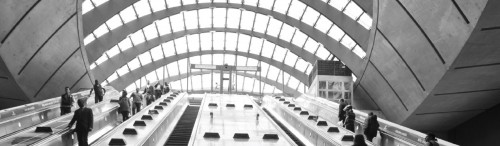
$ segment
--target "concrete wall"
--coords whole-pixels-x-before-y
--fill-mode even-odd
[[[90,77],[87,73],[88,67],[88,63],[85,50],[83,50],[81,18],[81,1],[39,0],[5,0],[0,2],[0,38],[1,42],[0,47],[0,53],[1,59],[0,64],[1,80],[7,80],[0,82],[0,87],[5,87],[0,92],[0,101],[8,104],[2,104],[1,109],[59,96],[64,92],[64,87],[68,86],[74,91],[90,87]]]
[[[500,135],[500,118],[497,116],[500,115],[500,105],[496,105],[496,106],[485,112],[484,112],[477,116],[461,124],[452,130],[448,134],[449,140],[454,142],[459,145],[464,146],[491,145],[500,145],[500,140],[497,135]]]

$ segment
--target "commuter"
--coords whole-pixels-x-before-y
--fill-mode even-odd
[[[352,142],[354,142],[352,146],[367,146],[367,144],[365,142],[363,135],[359,134],[356,134],[354,137],[354,141]]]
[[[139,87],[138,89],[137,87],[136,92],[132,93],[133,103],[133,107],[132,111],[134,115],[140,111],[141,109],[141,107],[143,99],[142,95],[139,92]]]
[[[94,122],[92,109],[85,107],[85,102],[87,102],[83,99],[79,99],[77,102],[80,108],[76,110],[71,121],[68,126],[68,128],[71,128],[74,123],[76,122],[76,126],[75,130],[77,134],[77,137],[79,146],[88,146],[88,134],[93,128],[93,122]]]
[[[94,83],[92,90],[91,88],[89,96],[91,95],[94,90],[95,92],[95,103],[101,102],[103,99],[104,94],[105,96],[106,90],[99,84],[98,80],[95,80],[95,85]]]
[[[373,138],[377,135],[378,127],[379,129],[379,124],[377,120],[377,115],[375,115],[371,112],[370,112],[368,117],[365,121],[364,134],[366,137],[368,141],[372,142]]]
[[[123,121],[124,121],[128,120],[130,111],[130,102],[128,98],[127,97],[127,93],[124,89],[122,92],[122,95],[119,100],[119,106],[120,104],[119,110],[122,115],[123,119]]]
[[[164,95],[165,93],[165,88],[164,84],[160,84],[160,91],[161,95]]]
[[[74,100],[72,95],[71,95],[69,87],[65,87],[65,95],[64,93],[61,97],[60,106],[61,116],[67,114],[71,112],[71,107],[73,106]]]
[[[170,91],[169,85],[165,82],[165,94],[169,93]]]
[[[344,99],[340,99],[339,107],[338,110],[339,111],[338,116],[339,122],[340,120],[342,124],[343,123],[345,119],[345,113],[344,109],[347,105],[347,103],[345,103]]]
[[[160,92],[162,92],[160,83],[157,83],[155,86],[154,95],[155,93],[155,99],[159,99],[161,97],[162,93]]]
[[[428,133],[425,139],[426,143],[426,146],[439,146],[439,143],[438,145],[437,140],[434,134],[432,133]]]
[[[352,109],[352,106],[351,105],[347,105],[344,110],[345,110],[346,114],[346,117],[344,123],[344,127],[349,130],[353,132],[356,132],[354,131],[355,123],[355,115]]]

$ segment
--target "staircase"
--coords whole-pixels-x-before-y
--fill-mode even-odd
[[[164,145],[167,146],[171,146],[188,145],[194,125],[195,124],[198,113],[200,106],[188,106],[184,112],[176,126]]]

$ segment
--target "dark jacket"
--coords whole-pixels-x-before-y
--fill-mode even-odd
[[[344,108],[348,105],[344,102],[342,102],[339,104],[339,108],[338,111],[339,111],[338,115],[339,121],[344,120],[345,118],[345,113]]]
[[[93,127],[93,122],[94,122],[92,109],[84,107],[76,110],[72,119],[70,123],[69,122],[69,127],[71,127],[76,121],[76,126],[75,131],[79,132],[90,131]]]
[[[96,96],[104,96],[104,93],[107,91],[99,84],[95,84],[93,87],[93,89],[95,93]]]
[[[433,140],[429,140],[431,141],[426,142],[426,146],[438,146],[440,145],[436,142],[438,141]]]
[[[344,126],[347,127],[345,128],[354,132],[355,116],[354,112],[351,110],[346,112],[346,117],[344,122]]]
[[[378,124],[377,117],[375,116],[371,116],[366,119],[364,130],[364,133],[367,138],[372,138],[376,136],[377,135],[377,131],[379,127],[379,122]]]
[[[65,93],[66,94],[61,95],[61,99],[60,104],[61,102],[61,107],[72,107],[72,106],[74,102],[73,96],[71,95],[69,95]]]
[[[120,104],[119,110],[120,112],[125,111],[131,112],[130,111],[130,103],[128,98],[126,97],[120,97],[119,102],[119,106]]]

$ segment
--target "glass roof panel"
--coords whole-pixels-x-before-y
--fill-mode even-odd
[[[186,11],[188,12],[184,12],[184,16],[187,30],[188,29],[197,29],[198,27],[198,16],[197,11]]]
[[[169,76],[175,76],[179,74],[178,65],[177,67],[177,62],[173,62],[175,63],[171,63],[167,65],[167,69],[169,74]]]
[[[120,18],[119,19],[119,15],[114,15],[113,17],[106,21],[107,26],[108,24],[109,29],[113,30],[114,29],[122,25],[123,25],[123,24]]]
[[[137,31],[131,35],[130,36],[131,39],[134,45],[138,45],[144,42],[145,42],[144,34],[143,34],[142,30],[139,30]]]
[[[169,8],[181,6],[181,0],[166,0],[167,2],[168,9]]]
[[[254,86],[252,92],[256,93],[254,92],[258,93],[260,91],[262,90],[259,90],[259,87],[263,87],[263,85],[258,83],[260,83],[260,81],[254,79]]]
[[[242,4],[242,0],[229,0],[229,3]]]
[[[350,0],[332,0],[329,2],[329,6],[330,5],[340,11],[343,11],[344,8]]]
[[[165,57],[167,57],[174,56],[176,51],[175,50],[174,46],[173,41],[168,41],[170,42],[167,42],[163,44],[162,43],[163,50]]]
[[[310,75],[311,72],[313,68],[312,64],[311,66],[310,64],[307,68],[306,72],[304,72],[308,75]]]
[[[292,43],[298,46],[298,47],[302,47],[303,46],[305,42],[308,37],[307,35],[302,32],[298,30],[297,30],[294,35],[293,40],[292,38]]]
[[[95,36],[93,34],[89,34],[86,38],[85,36],[84,43],[84,45],[86,45],[95,40]]]
[[[202,63],[200,64],[212,64],[212,55],[210,54],[205,54],[207,55],[202,55],[201,58]]]
[[[226,64],[234,66],[235,64],[235,55],[229,54],[225,54],[224,57],[225,57],[224,60],[224,64]]]
[[[141,0],[137,2],[134,5],[134,6],[139,18],[144,16],[147,15],[151,14],[151,8],[150,8],[148,0]]]
[[[214,27],[222,28],[225,27],[226,15],[226,9],[224,8],[214,8],[213,11],[213,17],[214,17],[213,19]]]
[[[156,27],[154,23],[151,24],[143,28],[143,30],[147,40],[150,40],[155,38],[158,37],[158,33],[156,29]]]
[[[98,58],[95,62],[98,64],[96,65],[99,65],[108,59],[109,58],[105,55],[107,54],[103,54],[102,56]]]
[[[253,25],[254,23],[255,13],[250,11],[242,11],[241,21],[240,28],[246,30],[252,30]],[[246,0],[245,3],[247,2]]]
[[[82,4],[82,15],[85,14],[93,9],[94,9],[94,7],[92,3],[88,0],[86,2],[85,0]]]
[[[118,78],[118,75],[115,73],[114,73],[106,79],[107,81],[112,82]]]
[[[182,0],[182,4],[185,6],[186,5],[195,4],[196,2],[196,0]]]
[[[237,60],[236,60],[237,62],[237,66],[246,66],[247,58],[248,57],[241,56],[237,56]]]
[[[297,89],[298,85],[299,85],[299,81],[295,78],[294,77],[290,77],[290,79],[288,83],[288,87],[292,88],[293,89]]]
[[[225,45],[224,41],[225,33],[223,32],[214,32],[213,35],[213,49],[216,50],[224,50],[224,43]]]
[[[158,21],[156,21],[156,25],[157,25],[160,36],[167,35],[165,34],[170,34],[171,32],[170,23],[168,18],[163,19]]]
[[[356,44],[357,43],[353,41],[355,40],[351,40],[353,39],[347,35],[346,35],[342,38],[341,43],[342,44],[348,48],[348,49],[352,49]]]
[[[171,89],[180,90],[181,90],[181,85],[180,81],[174,81],[172,82],[171,82],[169,87],[171,87]]]
[[[294,10],[288,12],[288,16],[289,16],[298,20],[300,20],[300,19],[304,12],[306,7],[306,5],[298,0],[293,0],[291,6],[290,5],[290,10]]]
[[[332,27],[328,33],[328,37],[329,36],[334,39],[338,41],[340,40],[345,33],[336,25],[332,26]]]
[[[284,63],[289,66],[294,67],[295,65],[296,60],[297,62],[298,56],[293,53],[289,52],[285,58],[285,59]]]
[[[316,57],[317,56],[323,60],[326,60],[329,54],[330,54],[328,50],[326,50],[321,44],[316,53]]]
[[[304,49],[313,54],[315,53],[319,45],[319,43],[317,43],[314,39],[310,38],[308,38],[304,46]]]
[[[135,12],[132,6],[130,6],[120,12],[121,18],[123,19],[124,23],[127,23],[133,20],[137,19]]]
[[[354,47],[353,52],[361,58],[364,58],[366,55],[365,51],[360,47],[358,46],[360,45],[356,45],[356,47]]]
[[[253,31],[261,33],[264,33],[268,24],[269,19],[270,18],[264,15],[258,14],[256,16],[255,22],[254,29]]]
[[[267,78],[268,78],[272,80],[276,80],[278,76],[278,75],[280,72],[280,70],[273,66],[270,66],[268,72]]]
[[[201,35],[200,33],[201,45],[201,50],[211,50],[212,48],[212,34],[210,33],[202,33]]]
[[[260,0],[258,5],[260,5],[257,7],[263,8],[269,10],[271,9],[274,2],[274,0]]]
[[[182,37],[174,40],[176,41],[174,42],[177,53],[178,54],[182,54],[187,52],[187,45],[186,38],[184,37]]]
[[[122,76],[129,72],[127,65],[123,65],[122,67],[117,70],[118,75],[121,76]]]
[[[134,58],[133,60],[128,63],[128,65],[132,71],[140,67],[140,63],[138,59],[139,58]]]
[[[194,57],[190,57],[190,64],[201,64],[201,56],[192,56]]]
[[[257,60],[252,58],[248,58],[247,61],[247,66],[257,66],[259,61],[257,61]]]
[[[106,52],[109,57],[111,58],[116,55],[120,53],[120,51],[118,47],[118,46],[115,45],[115,46],[111,48],[111,49]]]
[[[267,27],[268,27],[267,30],[266,34],[274,37],[277,37],[279,32],[281,28],[281,25],[284,23],[282,22],[271,17],[271,18]]]
[[[260,55],[261,50],[263,42],[263,40],[259,38],[253,37],[251,40],[250,53],[258,55]]]
[[[262,62],[261,65],[261,76],[264,76],[265,77],[268,71],[270,65],[264,62]]]
[[[240,19],[241,10],[237,9],[228,9],[227,16],[228,14],[227,19],[227,27],[230,28],[237,28],[239,27],[239,23]]]
[[[139,56],[140,61],[142,65],[143,66],[144,66],[152,62],[150,53],[149,52],[145,52],[140,55]]]
[[[320,16],[320,18],[319,18],[317,23],[316,24],[315,28],[326,34],[328,30],[333,24],[333,22],[332,22],[325,17],[324,16]]]
[[[295,30],[296,30],[295,28],[290,26],[291,25],[285,24],[283,24],[281,32],[279,35],[279,38],[285,41],[289,42],[291,39]]]
[[[183,59],[178,61],[179,69],[181,74],[186,73],[187,73],[188,69],[188,65],[189,65],[187,61],[188,61],[187,59]]]
[[[318,18],[320,14],[320,13],[313,9],[314,8],[308,7],[307,7],[301,21],[311,26],[315,26],[314,25]]]
[[[93,62],[90,66],[90,68],[91,70],[95,68],[97,65],[94,63]]]
[[[97,7],[104,3],[108,2],[108,0],[92,0],[92,1],[96,7]]]
[[[274,47],[276,46],[275,44],[270,42],[266,40],[265,40],[263,45],[262,56],[269,58],[271,58],[274,51]]]
[[[104,34],[108,33],[109,31],[106,25],[104,24],[106,23],[104,23],[95,30],[93,31],[95,32],[93,32],[96,37],[98,38]]]
[[[153,61],[157,61],[158,60],[163,59],[163,52],[160,45],[158,46],[157,46],[152,49],[151,48],[151,53],[153,60]]]
[[[207,28],[211,27],[212,23],[212,10],[210,9],[202,9],[198,10],[198,11],[200,27],[201,28]]]
[[[238,43],[238,51],[241,52],[248,52],[249,48],[249,45],[251,37],[247,35],[243,34],[240,34],[238,40],[239,38]]]
[[[214,3],[226,3],[228,1],[226,0],[213,0]]]
[[[286,14],[286,12],[291,1],[292,0],[276,0],[275,4],[274,5],[274,11],[278,12],[282,14]]]
[[[239,74],[236,78],[237,82],[236,80],[237,84],[237,91],[242,91],[243,89],[244,83],[243,85],[244,80],[244,76],[239,76]]]
[[[226,41],[225,43],[226,47],[225,45],[226,48],[224,49],[234,51],[236,50],[237,41],[238,37],[238,34],[234,33],[226,33],[226,39],[225,37]]]
[[[213,54],[213,64],[216,65],[223,65],[223,58],[224,60],[223,54]]]
[[[244,0],[244,4],[247,5],[253,6],[257,6],[257,4],[258,0]]]
[[[300,71],[301,72],[305,72],[306,69],[309,64],[309,63],[305,61],[301,58],[300,57],[297,61],[295,68],[296,69]]]
[[[165,78],[166,78],[167,75],[165,74],[164,76],[164,72],[163,67],[159,67],[161,68],[157,68],[156,71],[157,74],[159,79],[161,80]]]
[[[152,83],[158,80],[157,76],[155,71],[152,71],[145,76],[147,78],[145,79],[151,82],[149,83]]]
[[[243,90],[243,91],[250,92],[252,91],[254,79],[253,78],[245,77],[244,81]]]
[[[354,2],[350,2],[345,9],[344,13],[348,16],[355,20],[357,20],[357,19],[363,12],[363,10]]]
[[[164,10],[166,9],[166,5],[164,0],[149,0],[152,8],[153,12],[155,12],[159,11]]]
[[[367,29],[370,29],[372,25],[372,18],[366,13],[365,13],[361,15],[358,21],[361,25]]]
[[[200,47],[199,36],[199,34],[195,34],[193,35],[189,35],[187,36],[188,42],[188,48],[190,52],[199,51]]]
[[[273,57],[273,59],[279,61],[283,61],[284,58],[286,53],[287,53],[287,49],[285,49],[279,46],[276,46],[275,51]]]
[[[184,31],[184,24],[183,15],[181,14],[177,14],[170,17],[170,19],[171,25],[174,32]]]

